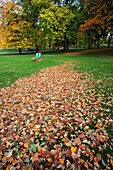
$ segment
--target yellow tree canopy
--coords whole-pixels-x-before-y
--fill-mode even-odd
[[[31,44],[31,42],[29,42],[25,36],[25,32],[27,35],[27,32],[25,31],[25,27],[28,28],[29,28],[29,23],[27,23],[22,15],[22,11],[19,5],[15,4],[13,1],[9,1],[7,2],[2,2],[1,6],[0,7],[1,12],[0,27],[1,36],[0,37],[0,43],[2,48],[12,47],[15,48],[20,48],[28,46],[32,45]]]

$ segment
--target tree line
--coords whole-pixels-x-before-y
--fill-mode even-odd
[[[21,48],[25,48],[36,47],[36,53],[40,47],[49,47],[56,48],[63,47],[64,51],[68,51],[71,44],[77,47],[80,46],[91,48],[95,45],[98,49],[101,42],[107,42],[109,47],[111,42],[113,31],[113,0],[1,0],[0,3],[0,48],[9,48],[7,47],[19,48],[21,53]],[[107,40],[106,41],[107,35],[109,35]]]

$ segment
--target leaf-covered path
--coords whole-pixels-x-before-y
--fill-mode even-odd
[[[84,74],[73,70],[68,67],[72,65],[68,63],[61,66],[57,66],[50,68],[44,69],[37,74],[17,80],[12,86],[6,88],[2,88],[0,94],[1,101],[0,106],[0,136],[1,138],[0,155],[1,162],[0,169],[14,170],[17,169],[26,169],[30,170],[34,168],[39,170],[48,169],[54,170],[57,169],[73,170],[78,169],[112,169],[113,167],[113,128],[112,109],[113,103],[112,94],[104,94],[102,88],[98,93],[96,87],[101,86],[98,81],[93,85],[93,76],[86,73]]]

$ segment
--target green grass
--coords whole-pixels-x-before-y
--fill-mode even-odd
[[[16,80],[21,77],[23,77],[31,75],[33,73],[35,73],[44,68],[49,67],[56,65],[58,65],[64,63],[64,57],[60,56],[61,55],[55,56],[42,56],[42,61],[40,62],[33,62],[32,59],[35,56],[33,55],[1,55],[0,58],[0,87],[8,86],[10,85]]]
[[[106,78],[112,77],[113,79],[113,57],[105,56],[107,57],[100,55],[86,54],[88,55],[78,55],[75,57],[71,57],[75,64],[75,70],[86,71],[84,72],[89,72],[93,73],[93,74],[96,79],[100,79],[104,81],[106,80]]]
[[[42,55],[42,61],[40,62],[32,62],[32,57],[34,57],[34,55],[30,54],[26,55],[0,55],[0,87],[3,87],[11,85],[16,80],[21,77],[23,77],[31,75],[33,73],[35,73],[44,68],[62,64],[67,61],[72,61],[75,65],[74,69],[76,70],[88,72],[92,72],[95,78],[96,79],[100,79],[103,81],[105,81],[109,79],[109,78],[113,78],[113,57],[98,55],[89,54],[87,55],[67,56],[62,54],[54,55]]]

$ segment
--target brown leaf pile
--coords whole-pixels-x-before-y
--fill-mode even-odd
[[[113,105],[112,94],[107,96],[102,93],[97,94],[95,86],[91,83],[91,79],[89,79],[92,75],[81,73],[68,68],[69,67],[69,63],[61,66],[57,66],[50,68],[44,69],[37,74],[24,78],[18,80],[11,86],[7,88],[2,88],[0,94],[1,99],[0,106],[0,136],[1,138],[0,155],[1,162],[0,169],[12,170],[19,169],[29,169],[27,170],[36,169],[42,170],[45,169],[66,169],[70,170],[79,169],[112,169],[113,167],[113,144],[112,128],[113,122],[111,110]]]

